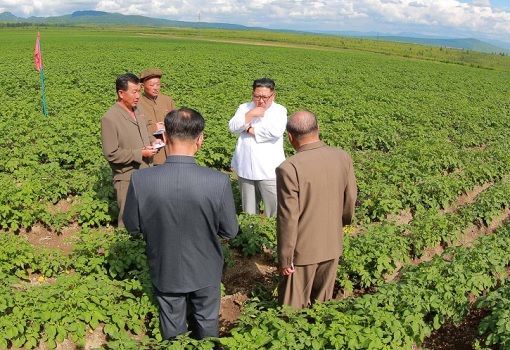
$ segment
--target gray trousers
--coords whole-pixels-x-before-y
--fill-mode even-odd
[[[219,337],[219,313],[221,297],[220,284],[216,286],[211,286],[196,291],[185,293],[165,293],[160,291],[154,286],[154,293],[159,305],[159,315],[162,335],[164,339],[172,339],[180,334],[184,334],[191,330],[191,337],[195,339],[202,339],[208,337]]]
[[[262,180],[249,180],[238,176],[239,189],[241,194],[242,206],[242,211],[251,214],[260,214],[260,201],[262,200],[264,204],[264,212],[267,217],[271,217],[276,216],[277,208],[276,179]]]

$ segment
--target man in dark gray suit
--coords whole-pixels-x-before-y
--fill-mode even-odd
[[[235,237],[239,229],[229,177],[219,171],[199,166],[193,157],[203,143],[204,118],[196,111],[185,107],[168,113],[164,120],[170,152],[166,162],[159,166],[140,170],[133,173],[129,187],[123,217],[126,229],[132,234],[143,233],[145,241],[151,279],[160,308],[160,319],[162,334],[165,339],[172,339],[191,330],[191,336],[197,339],[220,336],[218,322],[221,293],[220,289],[223,263],[223,257],[220,237],[231,239]]]

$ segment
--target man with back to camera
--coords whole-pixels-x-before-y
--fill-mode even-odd
[[[229,122],[229,132],[239,134],[231,164],[233,169],[237,173],[242,203],[242,210],[250,214],[258,214],[260,201],[262,198],[265,213],[267,217],[275,216],[277,205],[275,173],[275,169],[285,158],[283,144],[283,136],[287,119],[287,109],[281,105],[275,102],[275,82],[268,78],[262,78],[254,81],[252,87],[252,101],[241,104]]]
[[[143,107],[149,126],[148,132],[152,134],[164,128],[164,119],[167,114],[176,108],[174,101],[171,97],[160,93],[161,85],[161,78],[163,74],[161,70],[157,68],[151,68],[143,71],[140,75],[140,83],[142,84],[143,92],[141,96],[139,104]],[[168,145],[167,145],[153,157],[153,164],[158,165],[164,163],[169,153]],[[164,132],[155,137],[161,138],[166,143]]]
[[[159,151],[154,147],[162,142],[147,132],[147,121],[143,112],[143,108],[139,108],[140,91],[139,78],[130,72],[117,77],[116,82],[117,101],[103,116],[101,120],[101,132],[103,153],[113,172],[113,183],[119,208],[118,227],[123,227],[122,217],[126,195],[131,175],[136,170],[151,166],[153,156]]]
[[[171,339],[190,330],[191,336],[197,339],[219,336],[219,313],[221,294],[220,290],[223,262],[223,254],[219,237],[230,239],[235,237],[239,229],[229,176],[219,171],[200,166],[196,163],[194,156],[203,143],[204,118],[197,111],[186,108],[171,111],[165,118],[165,125],[170,153],[165,163],[159,166],[141,170],[134,173],[129,187],[124,214],[124,222],[129,233],[133,234],[142,233],[146,242],[146,251],[151,279],[160,309],[160,319],[162,334],[165,339]],[[189,313],[188,326],[185,319]]]
[[[277,227],[277,246],[279,274],[278,303],[300,309],[316,303],[332,299],[338,263],[343,247],[343,226],[350,224],[353,218],[357,193],[357,187],[352,159],[346,151],[326,145],[319,137],[319,129],[316,116],[308,111],[298,111],[292,115],[287,124],[288,139],[297,153],[286,160],[276,170],[278,202]]]

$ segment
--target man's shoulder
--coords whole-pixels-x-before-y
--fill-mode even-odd
[[[218,170],[197,164],[192,158],[194,157],[184,156],[170,156],[166,162],[156,167],[152,167],[147,169],[141,169],[145,171],[149,170],[156,171],[161,171],[162,173],[166,173],[166,167],[171,167],[177,165],[185,165],[187,170],[191,173],[199,174],[212,178],[217,177],[222,179],[230,177],[225,173]],[[188,167],[188,165],[193,165],[192,167]]]
[[[297,157],[296,159],[297,154],[294,154],[294,155],[286,159],[278,166],[277,165],[276,171],[289,170],[289,169],[294,167],[294,164],[297,159]]]
[[[139,100],[138,102],[138,106],[145,105],[145,106],[149,106],[149,101],[145,95],[142,95]]]
[[[200,166],[197,168],[201,170],[198,170],[204,173],[204,174],[208,176],[222,178],[222,179],[227,178],[228,178],[228,175],[216,169],[211,168],[203,166]]]
[[[238,109],[248,109],[248,110],[255,106],[255,105],[252,101],[248,101],[248,102],[241,103],[238,107]]]
[[[133,178],[138,178],[142,177],[149,176],[161,170],[159,167],[149,167],[145,168],[139,169],[133,172],[132,177]]]
[[[166,175],[161,165],[159,166],[147,167],[145,168],[134,170],[131,176],[131,181],[138,183],[151,182],[153,181],[153,179],[164,177]]]
[[[130,118],[130,117],[127,111],[117,103],[115,103],[111,108],[106,111],[101,120],[104,122],[105,121],[109,121],[110,123],[114,123],[116,124],[129,122]]]
[[[273,102],[271,106],[273,108],[276,113],[283,113],[287,114],[287,108],[282,105],[276,102]]]
[[[103,119],[107,119],[112,118],[117,114],[121,112],[117,103],[114,103],[104,114],[102,118]]]
[[[315,159],[318,157],[334,157],[351,158],[348,152],[340,148],[330,146],[321,141],[305,145],[301,147],[297,153],[286,159],[282,165],[285,163],[290,164],[296,163],[305,160],[311,159]],[[322,153],[322,156],[318,155]]]
[[[345,150],[340,148],[327,145],[325,145],[325,152],[329,152],[332,156],[337,156],[346,159],[351,159],[350,153]]]
[[[162,98],[161,99],[161,100],[167,102],[167,101],[169,102],[173,102],[173,98],[169,95],[161,94],[159,94],[158,99]]]

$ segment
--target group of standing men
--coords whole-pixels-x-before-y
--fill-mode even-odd
[[[232,240],[239,231],[232,191],[228,175],[198,165],[193,157],[202,145],[205,121],[198,111],[188,108],[176,109],[172,99],[160,93],[162,71],[154,68],[145,71],[138,77],[130,73],[119,76],[116,81],[117,101],[103,116],[101,124],[103,151],[113,171],[113,181],[119,207],[119,227],[125,227],[132,234],[142,233],[145,241],[151,279],[160,310],[160,320],[163,337],[169,340],[189,331],[194,338],[217,337],[223,255],[219,237]],[[231,165],[237,174],[243,211],[252,214],[260,214],[260,202],[267,217],[277,217],[277,245],[279,278],[278,303],[299,309],[332,298],[338,261],[342,252],[343,226],[350,224],[354,214],[357,189],[352,159],[347,152],[328,146],[320,140],[316,115],[306,110],[298,111],[288,118],[286,108],[276,102],[275,82],[264,77],[253,82],[252,101],[241,104],[229,122],[230,132],[239,134]],[[296,154],[285,160],[283,137],[285,130]]]
[[[130,182],[131,175],[135,170],[147,168],[151,166],[164,163],[169,151],[163,136],[157,137],[153,134],[164,128],[163,121],[166,114],[176,108],[174,102],[170,96],[160,94],[160,80],[163,74],[159,69],[147,69],[138,77],[130,72],[118,77],[116,81],[117,102],[103,115],[101,122],[102,147],[105,158],[109,163],[113,173],[113,183],[119,208],[118,227],[125,227],[122,219],[128,187]],[[140,91],[143,86],[143,95]]]

